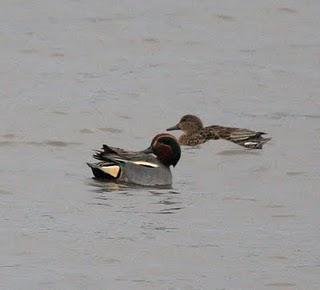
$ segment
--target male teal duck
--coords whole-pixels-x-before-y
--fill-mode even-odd
[[[167,129],[167,131],[176,130],[181,130],[185,133],[179,137],[179,143],[182,145],[195,146],[204,143],[209,140],[214,139],[214,140],[221,139],[227,140],[246,148],[255,149],[262,149],[263,145],[272,138],[265,138],[261,135],[267,134],[263,132],[258,132],[246,129],[230,127],[227,127],[215,125],[204,127],[202,121],[197,116],[193,115],[184,115],[180,120],[178,124],[174,126]]]
[[[119,148],[112,147],[105,145],[92,156],[101,161],[97,163],[87,163],[96,178],[108,181],[129,183],[146,186],[164,186],[171,185],[172,181],[172,175],[169,167],[172,165],[175,166],[179,161],[181,154],[181,150],[178,142],[176,138],[170,134],[166,133],[162,133],[155,136],[152,141],[150,147],[142,151],[129,151]]]

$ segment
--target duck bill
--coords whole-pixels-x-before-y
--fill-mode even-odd
[[[179,124],[176,125],[166,129],[166,131],[180,130],[179,125]]]
[[[146,149],[142,151],[141,152],[145,154],[149,154],[153,153],[153,150],[151,146]]]

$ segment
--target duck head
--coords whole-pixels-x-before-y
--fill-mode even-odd
[[[166,133],[162,133],[155,136],[152,141],[150,147],[143,151],[145,153],[152,153],[156,155],[159,161],[163,164],[167,166],[173,165],[174,167],[178,162],[179,160],[181,155],[181,151],[180,146],[177,140],[173,135]]]
[[[189,115],[185,115],[180,119],[179,123],[174,126],[167,129],[167,131],[177,130],[181,130],[187,133],[187,134],[191,134],[200,130],[204,127],[203,126],[202,122],[197,116],[188,114]]]

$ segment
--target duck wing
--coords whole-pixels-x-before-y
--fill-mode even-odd
[[[149,154],[144,153],[141,151],[128,151],[121,148],[109,146],[104,144],[100,150],[95,150],[95,154],[92,156],[96,159],[102,161],[109,161],[114,158],[116,159],[118,158],[126,160],[132,160],[143,159],[147,159],[149,158]]]
[[[270,138],[264,138],[262,135],[268,134],[264,132],[256,131],[247,129],[230,127],[226,127],[214,125],[205,128],[210,132],[212,139],[222,139],[230,141],[244,147],[252,149],[262,149],[263,144],[272,139]]]

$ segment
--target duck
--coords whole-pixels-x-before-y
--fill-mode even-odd
[[[264,144],[271,140],[271,138],[265,138],[262,136],[268,133],[263,132],[240,128],[230,127],[215,125],[204,127],[202,122],[200,118],[194,115],[188,114],[183,116],[177,124],[167,129],[167,131],[177,130],[181,130],[185,133],[179,137],[178,141],[180,145],[194,146],[199,145],[211,140],[223,139],[229,141],[246,148],[251,149],[262,149]]]
[[[140,151],[128,151],[121,148],[104,145],[102,146],[101,150],[95,150],[93,157],[100,161],[96,163],[87,163],[96,179],[102,179],[106,181],[125,183],[147,186],[170,186],[172,183],[172,174],[169,166],[176,166],[181,156],[181,149],[177,139],[173,135],[166,133],[162,133],[157,135],[152,139],[151,144],[147,149]]]

